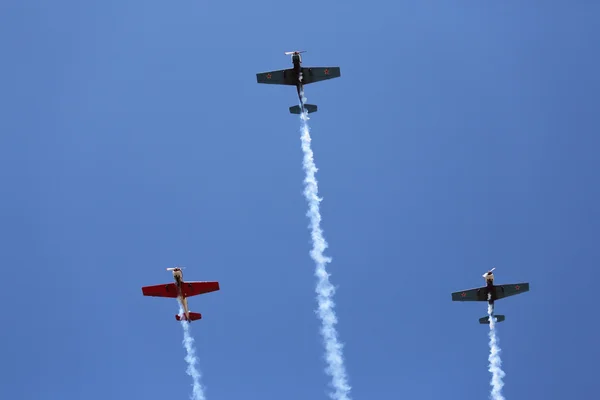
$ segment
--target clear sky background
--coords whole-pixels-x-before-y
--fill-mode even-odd
[[[204,315],[192,325],[208,400],[326,400],[327,384],[316,307],[300,143],[300,119],[287,111],[298,102],[294,88],[257,84],[255,73],[291,67],[286,51],[305,49],[304,66],[341,66],[341,78],[305,87],[308,102],[320,106],[310,121],[326,239],[342,339],[353,399],[486,399],[489,389],[487,328],[476,321],[487,313],[485,304],[450,302],[450,292],[484,285],[482,274],[494,265],[497,284],[531,281],[531,292],[498,302],[496,311],[508,317],[498,326],[507,400],[589,398],[597,394],[598,322],[596,318],[600,180],[599,157],[599,4],[591,1],[367,1],[262,2],[131,0],[82,1],[10,0],[0,2],[0,232],[1,250],[0,399],[187,399],[191,392],[175,300],[142,297],[141,286],[173,281],[165,268],[185,264],[184,279],[220,281],[221,291],[190,299],[191,310]]]

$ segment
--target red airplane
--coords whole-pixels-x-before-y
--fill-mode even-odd
[[[178,267],[173,268],[167,268],[168,271],[172,271],[175,283],[162,284],[142,287],[143,296],[163,297],[172,298],[177,298],[182,306],[184,311],[183,316],[176,315],[175,317],[178,321],[182,320],[190,322],[203,318],[201,314],[189,311],[187,303],[187,297],[198,295],[220,290],[219,282],[184,282],[182,276],[182,270]]]

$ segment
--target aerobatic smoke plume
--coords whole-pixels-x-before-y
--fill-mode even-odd
[[[194,340],[190,333],[189,323],[182,319],[181,324],[184,334],[183,344],[186,350],[186,355],[185,360],[188,365],[186,373],[192,377],[192,395],[189,397],[193,400],[205,400],[204,390],[200,382],[201,375],[198,369],[196,368],[197,358],[195,354]],[[184,311],[180,304],[179,315],[182,318]]]
[[[503,380],[505,373],[501,367],[500,348],[498,344],[495,327],[495,318],[493,315],[493,309],[492,305],[488,305],[488,314],[490,322],[489,324],[490,328],[489,337],[490,354],[488,358],[489,362],[489,370],[492,374],[492,379],[490,383],[492,387],[490,399],[495,400],[505,400],[501,392],[504,385]]]
[[[321,321],[321,334],[323,338],[326,352],[325,356],[327,364],[326,372],[331,376],[334,392],[330,393],[330,397],[335,400],[349,400],[350,387],[348,383],[342,352],[343,346],[338,339],[338,334],[335,327],[337,320],[334,309],[333,297],[335,289],[329,280],[329,275],[326,269],[326,264],[331,262],[331,258],[323,255],[324,251],[328,246],[323,236],[323,232],[320,226],[321,219],[319,204],[321,200],[318,196],[318,185],[315,175],[317,171],[313,158],[311,143],[310,131],[307,121],[309,119],[304,107],[306,99],[302,90],[301,95],[301,107],[303,111],[301,115],[301,139],[303,154],[303,166],[306,176],[304,180],[305,186],[304,195],[308,202],[309,208],[307,215],[310,220],[310,225],[313,247],[310,254],[316,265],[315,274],[317,278],[317,284],[316,289],[318,305],[317,312]]]

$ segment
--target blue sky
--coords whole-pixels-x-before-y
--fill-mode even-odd
[[[486,305],[451,303],[450,292],[483,285],[482,274],[495,264],[497,283],[531,281],[530,293],[498,302],[496,311],[508,317],[499,327],[507,399],[592,397],[598,356],[594,274],[597,270],[600,186],[598,100],[600,90],[597,17],[600,6],[591,2],[445,2],[441,1],[249,2],[128,0],[95,2],[25,0],[0,3],[1,92],[0,97],[0,227],[2,278],[0,346],[0,397],[25,399],[188,398],[191,390],[174,300],[142,297],[141,286],[172,281],[165,268],[185,264],[187,280],[219,280],[221,291],[189,299],[191,308],[204,316],[192,325],[208,400],[255,399],[326,399],[327,383],[315,309],[313,265],[303,185],[300,120],[287,112],[297,99],[293,88],[256,84],[255,73],[290,67],[285,51],[304,49],[304,66],[341,66],[342,78],[306,87],[306,97],[320,108],[310,119],[323,218],[339,322],[353,398],[484,399],[489,391],[487,328],[476,323],[486,312]]]

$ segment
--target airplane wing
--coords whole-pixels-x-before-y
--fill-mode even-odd
[[[256,74],[257,78],[257,83],[272,84],[287,85],[291,85],[296,86],[296,80],[295,75],[293,69],[287,69],[285,70],[280,70],[260,73]]]
[[[336,78],[341,76],[340,67],[310,67],[308,68],[302,68],[302,80],[303,84],[308,84],[330,79]]]
[[[507,297],[520,294],[529,291],[529,283],[516,283],[513,284],[496,285],[496,293],[497,299],[501,299]]]
[[[478,288],[470,289],[452,293],[452,301],[488,301],[484,291],[480,290],[486,288],[484,287]]]
[[[143,296],[163,297],[172,298],[176,298],[178,295],[177,286],[173,283],[166,284],[162,284],[142,287]]]
[[[189,297],[207,293],[220,290],[219,282],[184,282],[182,285],[182,290],[185,297]]]

